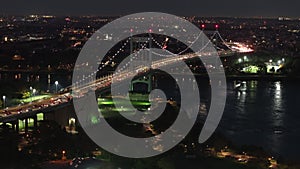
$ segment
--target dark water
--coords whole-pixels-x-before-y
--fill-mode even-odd
[[[291,82],[278,81],[274,82],[264,81],[249,81],[242,83],[242,87],[237,90],[234,89],[235,81],[228,81],[227,102],[222,120],[219,126],[220,131],[236,144],[241,145],[254,145],[263,147],[266,151],[270,152],[276,156],[291,159],[299,158],[300,146],[300,89],[299,91],[300,83],[298,82]]]
[[[265,80],[253,81],[249,81],[227,80],[227,99],[224,113],[221,121],[218,127],[218,131],[224,135],[236,145],[242,146],[245,145],[252,145],[263,148],[267,152],[276,157],[282,157],[285,159],[293,160],[299,158],[300,146],[300,82],[294,81],[269,81]],[[201,100],[209,108],[210,96],[210,89],[208,79],[201,77],[197,77]],[[187,80],[190,79],[184,76],[179,79],[179,81]],[[239,83],[241,87],[235,88]],[[167,84],[165,88],[170,88]]]
[[[45,73],[41,74],[37,73],[5,73],[1,72],[0,75],[0,83],[4,83],[4,84],[8,82],[11,83],[19,84],[18,87],[26,86],[28,87],[29,85],[37,89],[38,90],[54,92],[56,89],[55,85],[55,81],[59,81],[58,88],[60,89],[68,86],[71,85],[72,75],[71,73],[64,72],[47,74]]]

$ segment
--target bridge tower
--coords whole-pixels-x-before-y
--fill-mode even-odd
[[[152,65],[152,55],[151,51],[152,45],[152,37],[151,33],[152,31],[150,28],[148,35],[148,37],[134,37],[131,33],[130,46],[130,70],[135,72],[137,68],[142,65],[150,69],[151,69]],[[153,77],[151,73],[149,73],[141,77],[133,79],[131,83],[129,91],[132,93],[138,93],[143,94],[150,93],[152,89],[152,81]],[[133,53],[146,47],[147,43],[148,44],[149,52],[143,51],[138,55],[136,56],[139,58],[134,58],[134,57]],[[132,34],[132,29],[131,32]]]
[[[146,75],[133,80],[132,81],[130,87],[130,92],[135,93],[137,93],[146,94],[151,92],[153,86],[152,81],[153,83],[153,78],[154,78],[152,74],[153,73],[150,73]]]

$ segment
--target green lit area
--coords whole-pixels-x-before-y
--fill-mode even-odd
[[[19,128],[20,130],[24,130],[25,128],[25,120],[19,120]],[[44,114],[43,113],[39,113],[38,115],[37,113],[37,121],[41,121],[44,120]],[[29,118],[28,121],[28,127],[34,127],[34,119],[33,118]]]
[[[44,114],[43,113],[39,113],[38,115],[37,113],[37,120],[40,121],[44,120]]]
[[[138,106],[151,106],[151,103],[149,102],[132,102],[133,105]]]
[[[43,95],[41,95],[29,97],[24,99],[21,99],[20,102],[27,103],[33,102],[38,100],[47,99],[45,98],[49,98],[53,95],[47,94]]]
[[[101,105],[113,105],[115,103],[112,101],[98,101],[98,104]]]
[[[101,121],[95,116],[92,116],[91,119],[92,124],[97,124]]]
[[[139,96],[137,99],[135,96],[134,100],[129,101],[124,98],[124,99],[119,98],[115,100],[114,100],[111,98],[98,98],[98,104],[99,108],[98,111],[106,118],[115,118],[119,117],[119,113],[121,112],[130,114],[134,115],[136,113],[136,109],[144,110],[151,106],[151,103],[145,99],[147,97],[148,100],[148,96],[144,96],[146,95],[142,96]],[[94,124],[98,124],[100,121],[99,117],[92,116],[91,119],[91,123]],[[120,105],[124,105],[119,108],[117,108],[115,107],[115,103],[119,104]],[[140,102],[138,99],[138,98],[143,98]],[[129,104],[132,104],[132,106],[127,105]],[[133,106],[134,108],[131,107]]]
[[[108,106],[110,105],[114,105],[114,101],[110,98],[101,98],[99,99],[98,100],[98,104],[99,106],[103,105],[107,105]],[[132,105],[135,106],[149,106],[152,104],[148,101],[138,101],[134,100],[136,101],[131,101]],[[122,99],[118,99],[118,102],[117,103],[125,105],[128,103],[128,100],[123,99],[122,101]]]
[[[261,70],[258,66],[250,65],[250,66],[243,68],[243,72],[248,73],[257,73]]]
[[[25,129],[25,120],[19,120],[19,129],[21,130]],[[34,125],[34,119],[29,118],[28,121],[28,127],[33,127]]]

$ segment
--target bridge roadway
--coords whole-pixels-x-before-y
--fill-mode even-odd
[[[0,110],[0,123],[8,123],[13,122],[19,119],[23,119],[31,117],[39,113],[45,113],[56,110],[72,103],[73,97],[82,97],[88,92],[92,89],[93,90],[102,90],[110,87],[113,75],[108,75],[98,79],[93,82],[90,82],[80,86],[74,86],[68,91],[64,93],[56,95],[50,98],[44,99],[30,103],[19,106],[9,107],[5,109]],[[179,61],[190,59],[200,56],[211,56],[211,53],[192,53],[194,54],[177,55],[159,60],[153,62],[151,66],[154,69],[158,69],[163,66],[171,65]],[[137,74],[135,73],[142,74],[146,73],[150,70],[146,67],[140,66],[134,71],[123,71],[114,75],[116,80],[120,82],[125,79],[132,78]],[[223,52],[223,54],[227,56],[229,52]],[[72,89],[72,94],[70,93]]]

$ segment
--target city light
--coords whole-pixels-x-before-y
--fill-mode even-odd
[[[29,88],[30,92],[30,97],[32,103],[33,90],[33,87],[31,85]]]
[[[240,53],[250,53],[255,51],[246,45],[238,42],[234,42],[232,43],[226,43],[226,45],[228,45],[231,49]]]
[[[281,65],[282,61],[283,60],[278,60],[277,63],[279,65]]]
[[[55,93],[59,92],[58,91],[58,83],[59,85],[58,81],[55,81]]]
[[[33,89],[32,91],[34,96],[36,93],[36,89]]]
[[[66,160],[66,151],[64,149],[62,152],[62,160]]]
[[[6,106],[6,96],[5,95],[1,98],[3,98],[3,108],[7,107]]]

